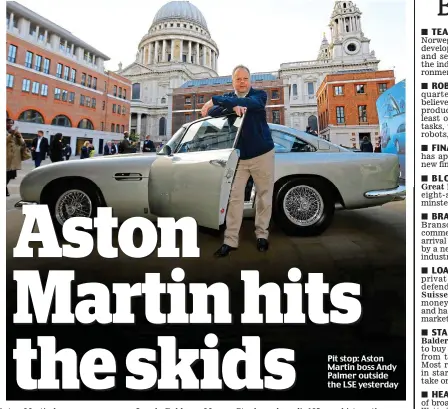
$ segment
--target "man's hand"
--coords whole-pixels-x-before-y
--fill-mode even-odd
[[[233,108],[233,110],[238,116],[242,116],[246,113],[247,109],[246,107],[238,106],[237,106]]]
[[[204,117],[208,115],[208,111],[213,107],[213,102],[214,101],[210,100],[204,104],[201,110],[201,115]]]

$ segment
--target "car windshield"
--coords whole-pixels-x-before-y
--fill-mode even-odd
[[[170,147],[172,152],[174,152],[180,141],[186,129],[185,127],[181,127],[171,138],[162,148],[157,154],[158,155],[167,155],[167,146],[169,146]]]
[[[241,124],[242,118],[234,115],[226,117],[212,118],[208,118],[202,121],[196,122],[191,125],[184,135],[181,142],[173,150],[173,152],[181,153],[225,149],[231,148],[233,147],[238,130]]]

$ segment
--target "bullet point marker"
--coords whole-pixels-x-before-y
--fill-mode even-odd
[[[427,220],[428,218],[428,214],[422,214],[422,220]]]
[[[421,270],[422,274],[428,274],[428,268],[427,267],[423,267]]]
[[[422,151],[428,151],[428,146],[426,145],[422,145]]]
[[[422,29],[421,32],[422,35],[428,35],[428,29]]]
[[[422,89],[428,89],[428,84],[426,83],[422,83],[421,86]]]
[[[423,174],[421,178],[422,182],[427,182],[428,180],[428,176],[424,175]]]
[[[422,392],[422,398],[427,398],[428,396],[428,392]]]
[[[428,334],[428,330],[422,330],[422,336],[427,336]]]

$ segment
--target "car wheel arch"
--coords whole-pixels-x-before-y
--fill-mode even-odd
[[[47,184],[42,190],[40,197],[40,203],[47,204],[51,196],[51,192],[57,187],[61,186],[69,186],[74,183],[82,183],[91,188],[94,189],[98,196],[98,198],[103,205],[103,206],[107,206],[104,196],[100,188],[91,180],[87,178],[78,176],[67,177],[63,177],[54,179]]]
[[[283,185],[291,180],[303,178],[307,178],[307,179],[311,178],[319,180],[324,183],[328,185],[330,189],[335,202],[336,203],[340,203],[344,208],[345,206],[344,201],[341,194],[338,189],[331,181],[324,177],[320,175],[312,174],[293,174],[287,175],[282,177],[275,182],[274,187],[274,191],[273,198],[275,199],[279,190]]]

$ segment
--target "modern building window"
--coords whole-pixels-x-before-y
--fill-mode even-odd
[[[106,104],[104,100],[102,103],[102,110],[105,110],[105,104]]]
[[[362,106],[358,106],[358,114],[359,122],[367,122],[367,106],[365,105],[360,105]]]
[[[97,88],[97,79],[95,76],[93,79],[93,83],[92,88],[96,90]]]
[[[166,103],[166,98],[164,97],[161,98],[161,103],[164,104]]]
[[[15,45],[11,45],[9,46],[8,55],[8,61],[12,63],[15,63],[16,61],[17,52],[17,48]]]
[[[54,93],[54,99],[60,100],[61,96],[61,89],[57,88],[55,88]]]
[[[66,102],[68,99],[68,91],[66,90],[62,90],[62,101]]]
[[[121,98],[122,98],[122,89],[120,86],[118,89],[118,97]]]
[[[14,84],[14,76],[10,74],[7,74],[6,77],[6,87],[9,88],[13,88]]]
[[[359,94],[365,94],[365,85],[363,84],[359,84],[357,85],[356,86],[356,93]]]
[[[126,99],[126,89],[123,89],[123,98]]]
[[[91,105],[91,98],[87,96],[85,98],[85,105],[86,107],[90,107]]]
[[[86,96],[82,95],[80,97],[80,106],[84,106],[85,104],[85,97]]]
[[[65,66],[64,69],[64,80],[68,81],[69,80],[70,68],[67,66]]]
[[[272,90],[272,94],[271,98],[272,100],[276,100],[280,99],[279,91],[277,90]]]
[[[32,94],[37,94],[38,96],[39,92],[40,84],[39,82],[33,82],[32,87]]]
[[[111,125],[111,132],[115,132],[115,125],[113,122]]]
[[[191,97],[185,97],[185,105],[191,105]]]
[[[90,88],[92,84],[92,76],[90,75],[88,75],[87,80],[87,87],[88,87]]]
[[[379,93],[382,93],[386,91],[387,89],[387,85],[386,83],[382,83],[378,85],[379,89]]]
[[[41,96],[47,96],[48,94],[48,85],[44,84],[42,84],[41,89]]]
[[[337,108],[336,106],[336,111],[337,123],[340,124],[344,124],[345,122],[345,116],[344,107],[340,106],[338,106]]]
[[[116,133],[119,133],[120,131],[120,125],[118,124],[116,124]]]
[[[140,83],[136,83],[132,85],[132,99],[135,100],[139,100],[140,98]]]
[[[126,109],[124,105],[122,108],[122,114],[124,115],[126,113]]]
[[[124,125],[121,125],[121,133],[124,133]]]
[[[278,110],[274,110],[272,111],[273,123],[276,124],[280,124],[280,111]]]
[[[159,121],[159,135],[161,136],[165,136],[166,134],[166,118],[162,117]]]
[[[117,109],[117,113],[120,114],[121,114],[121,105],[118,105]]]
[[[86,84],[86,73],[82,73],[81,85],[85,86]]]
[[[104,122],[101,122],[101,131],[104,131]]]
[[[199,104],[203,104],[204,102],[204,97],[205,96],[202,95],[198,96],[198,102]]]
[[[63,65],[59,63],[58,62],[56,75],[59,79],[60,78],[62,77],[62,73]]]
[[[108,82],[104,81],[104,91],[107,92],[107,83]]]
[[[113,96],[117,96],[117,87],[118,86],[114,85],[113,90]]]
[[[71,121],[67,116],[63,115],[59,115],[54,118],[53,119],[51,125],[68,127],[72,127],[72,125]]]
[[[92,98],[92,108],[96,108],[96,98]]]
[[[74,92],[70,92],[69,95],[68,102],[70,103],[74,103],[75,101],[75,94]]]
[[[28,68],[32,68],[33,59],[34,55],[32,52],[28,51],[26,53],[25,66]]]
[[[189,114],[185,114],[185,121],[183,122],[187,123],[191,121],[191,115]]]
[[[94,128],[92,122],[88,119],[82,119],[78,124],[78,128],[85,129],[94,130]]]
[[[37,33],[37,26],[35,24],[31,23],[30,22],[30,27],[29,34],[33,37],[35,37]]]
[[[26,110],[20,114],[18,120],[24,122],[29,122],[43,124],[44,122],[43,116],[37,111],[35,110]]]
[[[116,113],[117,109],[117,108],[116,104],[113,104],[113,110],[112,108],[113,113]]]
[[[343,86],[334,86],[334,95],[337,96],[344,95],[343,88]]]
[[[45,74],[49,74],[50,72],[50,64],[51,60],[46,58],[45,58],[44,62],[44,66],[43,71]]]
[[[37,71],[41,71],[42,63],[42,56],[38,55],[36,55],[35,58],[35,64],[34,69]]]
[[[71,69],[71,74],[70,81],[74,83],[76,82],[76,69],[71,68],[73,69]]]
[[[23,79],[22,86],[22,91],[24,92],[28,92],[30,91],[30,87],[31,83],[29,79]]]

